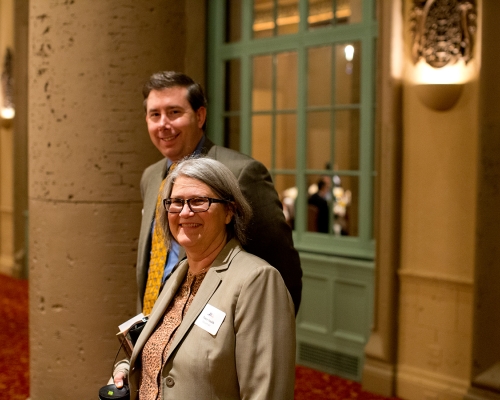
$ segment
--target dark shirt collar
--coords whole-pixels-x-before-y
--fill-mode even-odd
[[[197,145],[195,149],[191,155],[197,155],[201,154],[202,149],[205,143],[206,137],[204,133],[202,137],[200,140]],[[166,171],[168,171],[170,167],[173,163],[174,162],[167,158],[167,162],[165,171],[164,172],[164,176],[166,173]]]

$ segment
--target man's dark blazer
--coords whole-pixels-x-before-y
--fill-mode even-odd
[[[293,245],[291,230],[285,220],[280,200],[272,182],[269,172],[263,164],[239,152],[216,145],[206,137],[201,153],[219,161],[228,167],[236,177],[243,193],[252,208],[253,216],[246,234],[248,243],[244,246],[245,250],[265,260],[279,271],[290,293],[297,313],[300,304],[302,285],[302,273],[299,256]],[[167,172],[167,159],[163,159],[145,169],[141,181],[141,191],[143,202],[143,212],[138,247],[137,272],[138,294],[138,308],[141,312],[146,283],[151,243],[151,226],[154,216],[159,187]]]

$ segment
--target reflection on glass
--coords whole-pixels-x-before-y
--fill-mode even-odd
[[[297,104],[297,52],[286,52],[277,54],[276,58],[277,62],[276,72],[277,86],[276,101],[277,109],[295,109]]]
[[[334,157],[336,170],[357,170],[359,167],[359,131],[360,127],[359,114],[359,110],[352,110],[348,111],[337,111],[335,114],[335,153]]]
[[[312,232],[325,233],[337,236],[358,236],[358,200],[359,196],[358,183],[358,178],[353,176],[342,176],[327,174],[325,170],[325,175],[308,175],[307,209],[306,218],[307,231]]]
[[[277,35],[284,35],[298,32],[298,26],[300,19],[298,7],[298,0],[269,0],[254,0],[253,33],[253,38],[260,38],[271,37]]]
[[[335,66],[335,94],[336,104],[356,104],[360,102],[360,69],[361,49],[360,42],[353,42],[351,43],[339,44],[335,46],[336,63]]]
[[[252,117],[252,157],[261,162],[269,169],[271,168],[272,152],[272,117],[269,115],[258,115]]]
[[[282,203],[284,215],[287,222],[293,230],[295,226],[295,216],[297,192],[297,189],[294,175],[276,174],[278,175],[273,176],[273,180],[280,199]]]
[[[331,212],[332,200],[332,181],[331,176],[327,175],[320,176],[316,175],[309,175],[309,181],[312,183],[308,186],[307,201],[307,231],[311,232],[328,233],[332,233],[332,216]]]
[[[272,88],[272,55],[267,55],[265,56],[257,56],[253,58],[253,73],[252,77],[253,82],[252,93],[252,108],[254,111],[263,110],[272,110],[272,101],[273,97]]]
[[[333,189],[333,233],[338,236],[358,236],[358,224],[359,196],[358,177],[350,176],[334,176],[333,181],[334,184]]]
[[[231,0],[226,2],[226,42],[231,43],[236,42],[241,40],[241,0]]]
[[[278,0],[278,7],[277,30],[277,34],[280,35],[289,34],[298,32],[299,19],[298,4],[298,0]]]
[[[253,38],[260,38],[271,37],[274,35],[275,23],[275,8],[273,0],[254,0],[253,30]]]
[[[307,87],[308,93],[308,106],[312,106],[331,105],[332,72],[332,46],[327,46],[325,47],[309,48],[308,51]]]
[[[226,80],[225,91],[225,111],[239,111],[240,109],[240,66],[240,59],[235,59],[225,62],[225,76]]]
[[[317,28],[325,26],[332,26],[334,19],[333,6],[333,2],[330,0],[309,0],[309,11],[308,22],[309,28]]]
[[[229,117],[224,119],[224,146],[232,149],[238,151],[240,150],[240,117]]]
[[[275,155],[275,168],[282,169],[295,169],[296,165],[296,114],[282,114],[276,116],[276,132]]]
[[[307,132],[306,136],[307,140],[307,169],[327,169],[327,167],[331,162],[331,114],[328,110],[327,112],[309,112],[307,115]]]
[[[362,0],[349,0],[350,15],[349,18],[348,22],[351,23],[358,23],[362,22]],[[340,12],[340,7],[339,10]]]
[[[330,0],[309,0],[309,9],[308,24],[310,29],[333,25],[359,23],[362,19],[362,0],[338,0],[334,1]]]

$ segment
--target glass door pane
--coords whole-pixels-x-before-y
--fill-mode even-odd
[[[268,169],[272,169],[272,145],[273,123],[273,119],[271,115],[255,115],[252,119],[252,157],[263,163]]]
[[[240,147],[240,119],[241,111],[240,96],[241,74],[241,61],[238,59],[233,59],[225,62],[225,85],[224,108],[224,144],[225,146],[238,151]]]
[[[253,7],[254,14],[253,17],[253,37],[257,39],[260,38],[265,38],[282,35],[293,34],[298,32],[300,18],[298,5],[300,0],[254,0]]]
[[[347,111],[339,111],[335,112],[335,117],[334,135],[335,139],[334,150],[334,170],[346,170],[357,171],[359,168],[359,130],[360,126],[359,115],[359,110],[349,110]]]
[[[314,47],[308,49],[307,80],[307,102],[308,106],[329,106],[332,101],[332,67],[333,59],[331,46],[326,46],[324,47]]]
[[[262,56],[256,56],[253,58],[252,79],[252,110],[257,111],[272,110],[273,106],[273,59],[271,55],[266,55]]]
[[[298,32],[298,28],[300,19],[298,9],[298,0],[278,0],[278,7],[277,30],[277,35],[292,34]]]
[[[316,170],[321,169],[330,170],[332,163],[332,146],[331,117],[332,113],[329,111],[324,112],[309,112],[307,115],[307,133],[306,131],[307,154],[306,165],[307,169],[312,169]]]
[[[333,191],[333,212],[334,216],[333,233],[337,236],[358,236],[359,232],[358,226],[359,222],[358,218],[359,210],[359,179],[355,176],[339,176],[335,175],[333,180],[334,184]]]
[[[276,129],[275,148],[274,161],[275,159],[274,168],[277,169],[285,169],[294,170],[296,167],[296,148],[297,138],[296,129],[297,123],[295,114],[283,114],[276,117]]]
[[[308,189],[306,194],[307,200],[306,227],[308,232],[315,232],[329,234],[333,232],[333,220],[332,207],[333,203],[332,198],[332,178],[328,175],[309,174],[307,177],[307,187]]]
[[[272,0],[254,0],[254,4],[253,27],[253,38],[263,38],[270,37],[274,36],[275,24],[275,17],[276,13],[275,6],[275,2]]]
[[[305,193],[307,206],[306,215],[306,231],[311,232],[323,233],[337,236],[358,236],[359,230],[358,226],[359,200],[359,179],[355,176],[341,176],[328,174],[325,170],[325,174],[308,174],[306,180],[307,193]]]
[[[360,23],[362,20],[362,0],[309,0],[309,6],[308,25],[310,29],[315,29],[328,26],[343,24],[349,24]]]
[[[358,236],[359,193],[360,115],[359,107],[360,97],[360,42],[352,43],[340,43],[326,46],[309,48],[307,52],[307,80],[306,169],[310,171],[307,175],[307,208],[305,225],[308,231],[332,234],[338,236]],[[323,173],[313,172],[323,170]]]
[[[287,222],[292,229],[295,229],[296,207],[297,193],[298,193],[296,184],[295,175],[287,174],[276,174],[273,179],[278,194],[283,206],[283,211]]]
[[[252,156],[266,165],[269,169],[296,169],[297,119],[297,52],[283,52],[271,55],[262,55],[254,56],[252,62]]]
[[[241,5],[242,7],[241,0],[230,0],[226,2],[226,37],[225,39],[227,43],[237,42],[241,40],[241,18],[242,16]]]
[[[285,53],[280,53],[276,55],[276,91],[277,95],[276,102],[276,106],[278,110],[291,109],[295,110],[297,106],[297,52],[287,52]]]
[[[360,102],[360,82],[361,70],[360,66],[361,62],[361,43],[357,42],[339,44],[335,46],[335,104],[356,104]]]

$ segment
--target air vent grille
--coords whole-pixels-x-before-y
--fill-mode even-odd
[[[305,362],[314,364],[326,368],[332,373],[350,377],[358,378],[359,358],[351,355],[327,349],[307,343],[301,342],[299,344],[299,360]]]

